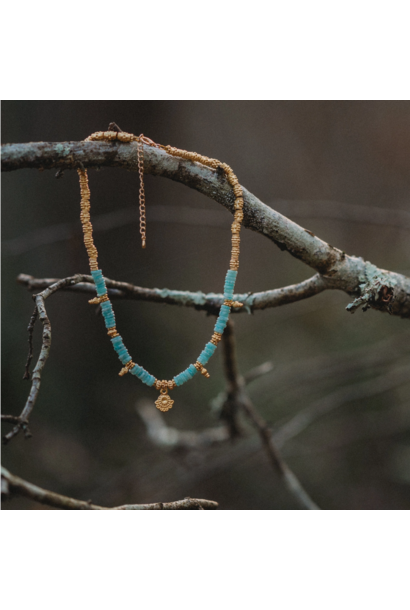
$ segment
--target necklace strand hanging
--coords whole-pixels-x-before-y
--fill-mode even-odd
[[[234,211],[234,220],[231,227],[232,235],[232,244],[230,266],[227,272],[224,287],[224,299],[210,340],[200,354],[196,362],[170,380],[158,380],[142,367],[133,362],[116,327],[115,315],[108,295],[104,277],[98,266],[98,253],[93,240],[93,231],[90,215],[90,193],[87,170],[78,168],[81,196],[81,212],[80,217],[83,229],[85,246],[88,254],[91,273],[96,287],[97,297],[90,300],[89,304],[100,304],[108,335],[123,366],[118,375],[122,376],[129,372],[147,385],[160,391],[160,396],[155,402],[158,409],[164,412],[169,410],[174,402],[169,396],[168,391],[180,386],[194,377],[198,371],[205,377],[211,376],[204,367],[215,352],[227,324],[231,307],[242,307],[242,303],[233,300],[234,288],[239,266],[240,232],[243,215],[243,192],[236,176],[230,166],[215,159],[172,147],[159,145],[142,135],[138,136],[124,132],[108,131],[92,133],[85,141],[103,141],[136,142],[140,183],[139,199],[140,207],[140,230],[143,249],[146,245],[145,193],[143,180],[144,166],[143,144],[163,149],[171,155],[202,164],[213,169],[223,170],[235,196]]]

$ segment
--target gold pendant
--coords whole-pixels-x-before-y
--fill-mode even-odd
[[[156,401],[155,402],[156,406],[160,411],[165,412],[171,409],[174,403],[174,402],[170,397],[168,394],[168,390],[166,389],[161,389],[161,391],[160,395]]]

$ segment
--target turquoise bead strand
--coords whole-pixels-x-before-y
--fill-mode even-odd
[[[111,335],[111,341],[114,348],[120,361],[125,366],[125,372],[129,372],[134,375],[147,385],[151,387],[156,383],[157,379],[142,367],[132,361],[131,356],[125,346],[121,335],[116,331],[115,324],[115,316],[111,302],[108,296],[105,280],[103,276],[102,271],[98,269],[91,272],[95,284],[98,297],[105,297],[105,299],[101,304],[101,308],[104,319],[105,325]],[[173,378],[174,385],[179,387],[191,379],[197,374],[198,370],[207,372],[204,368],[217,349],[217,344],[211,341],[207,343],[196,361],[196,365],[191,364],[183,371]],[[220,309],[219,315],[214,328],[214,332],[221,336],[224,331],[228,321],[231,308],[229,305],[223,304]],[[229,269],[227,273],[224,288],[224,300],[232,300],[237,273],[237,271]],[[120,374],[123,374],[124,368]]]

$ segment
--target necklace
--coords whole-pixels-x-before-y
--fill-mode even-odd
[[[169,396],[168,391],[180,386],[194,377],[197,372],[208,378],[210,376],[204,366],[215,352],[227,324],[231,307],[242,307],[242,303],[232,300],[239,264],[240,229],[243,218],[243,192],[236,176],[228,164],[201,155],[172,147],[159,145],[141,134],[139,137],[125,132],[107,131],[93,133],[84,141],[104,141],[137,142],[138,165],[140,180],[139,200],[140,204],[140,230],[143,249],[146,245],[145,196],[143,178],[144,167],[143,144],[161,148],[171,155],[202,164],[216,170],[224,172],[235,196],[234,211],[234,220],[231,227],[232,235],[232,244],[230,266],[227,272],[224,287],[224,300],[217,319],[212,337],[200,354],[196,362],[170,380],[158,380],[142,367],[133,362],[116,327],[115,315],[108,295],[104,277],[97,263],[98,253],[93,240],[93,231],[90,215],[90,190],[88,184],[87,169],[78,169],[81,195],[81,212],[80,217],[83,230],[85,246],[88,254],[91,273],[96,289],[97,297],[90,300],[89,304],[100,304],[108,335],[123,367],[119,373],[120,377],[129,372],[147,385],[160,391],[160,396],[155,402],[158,409],[164,412],[169,410],[174,402]]]

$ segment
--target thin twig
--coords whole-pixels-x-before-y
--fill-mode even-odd
[[[19,423],[20,419],[18,416],[17,416],[2,414],[1,416],[1,420],[8,423],[12,423],[14,424]]]
[[[230,224],[228,216],[224,210],[213,210],[183,206],[151,205],[147,210],[147,219],[149,223],[156,222],[188,225],[192,226],[229,228]],[[82,234],[82,229],[80,221],[69,223],[59,223],[41,228],[2,242],[2,256],[14,256],[23,254],[39,247],[67,241]],[[133,206],[93,216],[93,233],[101,233],[139,222],[139,210]]]
[[[349,386],[340,388],[328,395],[318,400],[299,412],[286,423],[276,430],[272,436],[273,440],[277,446],[282,447],[287,442],[298,435],[319,418],[338,408],[347,402],[365,399],[393,389],[410,381],[410,366],[403,366],[399,368],[395,368],[387,373],[369,381],[360,382]]]
[[[251,402],[247,396],[242,397],[242,407],[246,414],[257,430],[267,454],[274,469],[282,479],[288,489],[301,507],[310,510],[318,510],[319,508],[310,497],[299,481],[296,476],[291,470],[281,456],[272,439],[272,433],[268,425],[257,412],[252,402]]]
[[[190,307],[217,315],[224,300],[223,294],[182,291],[178,290],[144,288],[125,282],[121,282],[105,278],[109,297],[113,299],[121,299],[138,300]],[[243,308],[233,308],[231,313],[252,312],[261,309],[280,306],[308,298],[325,290],[326,286],[320,275],[316,275],[300,283],[277,289],[250,294],[234,294],[235,300],[244,303]],[[46,288],[62,280],[55,278],[38,278],[25,274],[20,274],[16,280],[31,291]],[[95,285],[91,276],[82,274],[76,285],[66,285],[64,289],[76,292],[82,292],[88,294],[95,294]]]
[[[29,418],[33,409],[39,393],[41,381],[42,372],[49,355],[51,344],[51,325],[45,307],[45,301],[50,295],[63,288],[81,281],[81,276],[72,276],[74,277],[65,278],[51,285],[42,292],[35,296],[36,309],[39,317],[43,325],[42,344],[40,354],[32,375],[32,383],[28,398],[16,424],[11,431],[3,437],[3,443],[7,443],[23,429],[26,438],[32,436],[28,427],[29,422]],[[2,416],[2,420],[11,424],[13,416]],[[34,313],[30,320],[30,325],[33,320]]]
[[[328,219],[347,222],[356,222],[379,226],[383,228],[390,227],[394,229],[410,231],[410,213],[404,210],[397,209],[372,207],[331,201],[313,201],[273,200],[267,205],[293,218],[314,219],[312,218]],[[150,223],[155,222],[187,225],[192,226],[229,228],[229,220],[224,210],[212,210],[182,206],[162,205],[151,205],[147,211],[147,218]],[[62,242],[82,233],[80,221],[71,223],[60,223],[46,226],[2,242],[2,248],[3,256],[16,256],[30,251],[38,247]],[[134,205],[107,213],[94,215],[93,222],[94,233],[108,231],[139,222],[139,214]]]
[[[9,495],[12,493],[26,497],[40,503],[57,508],[69,510],[194,510],[217,509],[219,504],[213,501],[201,499],[186,498],[182,500],[172,502],[147,504],[131,504],[110,508],[99,506],[91,503],[91,501],[84,501],[78,500],[53,492],[41,488],[12,474],[2,466],[1,470],[2,484],[2,489],[5,489],[4,495]],[[3,486],[3,480],[8,484]]]
[[[233,322],[228,322],[222,337],[222,350],[224,374],[227,382],[225,399],[220,410],[220,416],[221,420],[225,421],[229,429],[231,438],[234,438],[243,434],[238,419],[238,413],[241,407],[242,390],[244,383],[243,379],[239,376],[236,353],[235,338],[233,330],[234,327]]]
[[[295,447],[287,448],[287,443],[300,434],[319,419],[353,401],[361,401],[385,393],[388,398],[391,392],[401,385],[407,383],[410,378],[410,368],[406,366],[394,369],[369,381],[362,382],[349,385],[327,394],[321,399],[313,401],[304,409],[300,411],[286,422],[280,425],[275,425],[275,430],[271,434],[274,445],[286,454],[286,456],[300,455],[316,451],[316,448]],[[218,455],[213,462],[208,458],[206,466],[202,467],[201,476],[207,476],[221,468],[226,469],[231,465],[245,459],[248,461],[257,457],[257,451],[259,443],[254,437],[244,438],[240,443],[230,448],[230,453],[223,456]],[[359,402],[359,413],[362,413],[362,406]],[[336,441],[335,447],[339,446]],[[329,445],[326,450],[330,449]]]
[[[298,443],[287,452],[294,456],[309,456],[324,453],[336,452],[353,444],[369,440],[373,442],[377,439],[387,438],[405,434],[410,431],[410,412],[408,408],[408,403],[403,403],[396,406],[386,409],[386,411],[370,411],[360,412],[352,418],[351,413],[338,418],[338,428],[340,431],[336,438],[329,439],[323,443],[316,439],[307,443]]]
[[[274,370],[274,366],[272,362],[268,361],[252,369],[242,377],[246,386],[251,383],[257,379],[265,375],[270,373]]]
[[[290,388],[294,379],[298,380],[297,388],[292,393],[292,398],[298,394],[301,387],[304,396],[306,391],[302,386],[307,384],[316,386],[320,383],[328,380],[332,382],[344,380],[356,375],[374,371],[379,367],[384,367],[390,362],[410,353],[410,333],[402,330],[401,332],[379,341],[367,344],[359,348],[350,349],[343,352],[331,352],[327,354],[300,360],[282,366],[278,363],[275,372],[275,379],[285,390],[288,396]]]
[[[331,200],[290,200],[276,199],[268,203],[274,208],[277,209],[283,214],[292,217],[307,219],[326,219],[352,223],[360,223],[382,227],[384,228],[389,227],[400,230],[410,231],[410,212],[406,210],[388,207],[384,208],[379,207],[354,204]]]
[[[273,441],[271,431],[266,423],[258,413],[245,391],[243,379],[238,375],[233,325],[229,320],[224,333],[224,348],[223,352],[224,360],[224,368],[231,402],[236,404],[236,408],[233,412],[236,416],[238,409],[242,409],[250,420],[256,429],[275,472],[277,472],[300,506],[305,509],[314,510],[319,509],[304,489],[297,478],[284,461]]]

